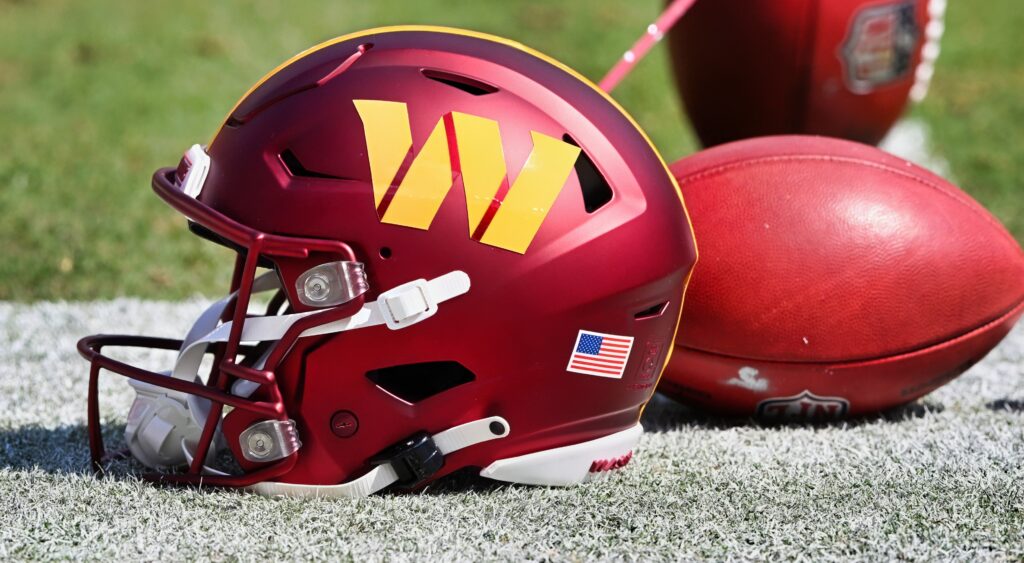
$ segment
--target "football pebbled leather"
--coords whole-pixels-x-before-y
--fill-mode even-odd
[[[684,194],[702,252],[688,294],[675,352],[659,389],[671,396],[718,412],[786,417],[832,417],[876,411],[914,400],[950,380],[978,361],[1007,334],[1024,310],[1024,254],[1016,241],[987,210],[949,182],[911,163],[865,145],[830,138],[791,136],[760,138],[723,145],[678,161],[671,168]],[[773,414],[762,402],[790,400]]]

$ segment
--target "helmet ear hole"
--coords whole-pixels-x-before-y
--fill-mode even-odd
[[[380,257],[385,260],[392,258],[393,253],[391,248],[386,246],[380,248],[378,253]]]
[[[458,386],[475,380],[475,374],[457,362],[451,361],[441,361],[402,365],[378,369],[366,373],[367,378],[384,391],[407,403],[416,403]]]

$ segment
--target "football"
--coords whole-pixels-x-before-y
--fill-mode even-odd
[[[1016,241],[988,211],[949,182],[919,167],[872,147],[842,140],[804,136],[782,136],[741,141],[702,151],[672,165],[690,212],[701,255],[688,291],[674,353],[658,389],[671,397],[719,413],[774,419],[825,419],[876,412],[914,400],[948,382],[982,359],[1011,329],[1024,312],[1024,254]]]
[[[757,136],[783,134],[817,134],[877,144],[903,112],[909,98],[920,99],[925,96],[940,46],[946,0],[780,0],[752,2],[748,0],[699,0],[668,35],[676,79],[687,113],[701,141],[707,146]]]

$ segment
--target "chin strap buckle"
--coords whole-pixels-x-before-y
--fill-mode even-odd
[[[362,498],[393,484],[405,487],[413,487],[438,472],[444,466],[444,456],[487,441],[508,437],[510,430],[509,423],[501,416],[492,416],[459,425],[433,435],[420,432],[388,448],[369,461],[375,467],[360,478],[334,485],[308,485],[266,481],[250,485],[248,489],[264,495],[273,496],[350,498]]]
[[[433,475],[444,466],[444,455],[429,434],[425,432],[419,432],[388,448],[370,459],[369,463],[375,466],[389,464],[397,476],[396,484],[401,487],[411,488]]]
[[[398,330],[420,322],[434,315],[438,309],[438,303],[451,299],[468,291],[470,284],[468,275],[461,271],[454,271],[429,281],[420,279],[400,285],[378,295],[377,305],[385,323],[391,330]]]
[[[426,281],[422,279],[400,285],[378,296],[378,303],[386,325],[393,330],[404,328],[433,316],[438,310],[437,302],[431,299]]]

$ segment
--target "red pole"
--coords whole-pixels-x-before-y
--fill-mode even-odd
[[[645,34],[638,39],[599,83],[600,89],[610,93],[632,70],[654,45],[658,43],[663,37],[691,7],[696,0],[673,0],[655,22],[649,25]]]

